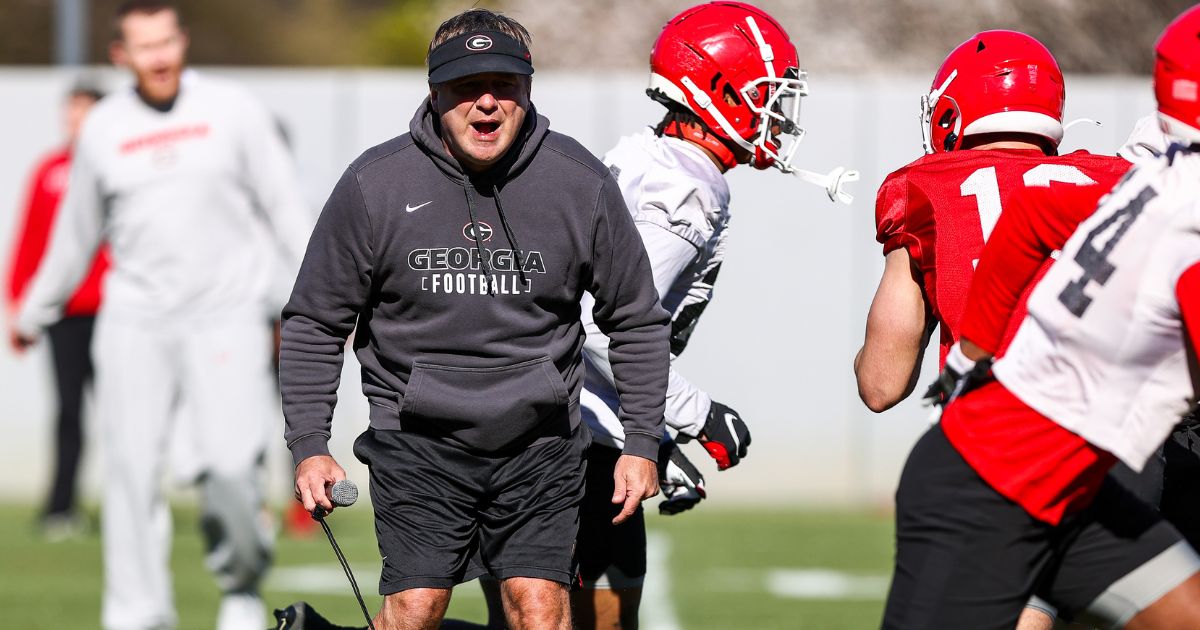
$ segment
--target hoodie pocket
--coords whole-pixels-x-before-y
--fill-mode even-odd
[[[561,375],[548,357],[496,368],[465,368],[418,362],[414,364],[401,410],[402,422],[407,430],[415,424],[425,430],[449,436],[466,447],[489,452],[499,450],[528,436],[550,419],[568,416],[568,392]]]

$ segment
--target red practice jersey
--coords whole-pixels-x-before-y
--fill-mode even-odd
[[[1138,168],[1091,213],[1069,206],[1055,185],[1025,194],[1006,209],[982,255],[962,325],[962,336],[990,351],[997,345],[1020,296],[1036,283],[1024,321],[1008,355],[994,366],[996,381],[951,402],[940,419],[948,440],[989,485],[1037,518],[1053,524],[1088,505],[1117,457],[1137,471],[1163,440],[1195,394],[1182,345],[1200,346],[1200,215],[1195,205],[1200,159],[1185,151]],[[1056,248],[1064,255],[1039,284],[1035,274]]]
[[[1112,188],[1131,165],[1121,158],[1078,151],[1063,156],[1048,156],[1037,150],[965,150],[924,156],[888,176],[878,192],[876,207],[877,240],[882,244],[885,255],[901,247],[907,250],[920,277],[926,299],[940,328],[940,362],[958,338],[969,290],[983,248],[1005,209],[1027,191],[1052,187],[1060,193],[1062,203],[1085,207],[1089,214],[1095,207],[1097,199]],[[1003,339],[1010,340],[1025,312],[1018,306]]]
[[[46,250],[60,203],[65,193],[70,167],[70,151],[64,148],[49,155],[38,165],[31,180],[25,208],[18,231],[8,279],[7,296],[10,307],[14,307],[21,299],[37,271]],[[102,247],[97,254],[89,273],[67,303],[63,314],[67,316],[94,315],[98,311],[101,300],[101,282],[110,262],[107,249]]]

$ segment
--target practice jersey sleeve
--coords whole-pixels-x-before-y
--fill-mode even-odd
[[[637,228],[650,260],[656,290],[660,296],[666,295],[683,272],[695,259],[697,250],[687,240],[664,228],[650,222],[638,222]],[[670,368],[664,415],[666,424],[676,430],[694,437],[702,430],[712,400],[706,393],[677,371],[673,364]],[[589,311],[582,314],[586,335],[584,350],[589,369],[593,369],[611,385],[615,385],[609,355],[609,339],[600,330],[592,318]]]
[[[1194,263],[1183,272],[1176,284],[1176,298],[1178,302],[1185,335],[1190,342],[1194,352],[1200,353],[1200,261]],[[1193,381],[1200,379],[1200,375],[1193,375]],[[1194,392],[1193,396],[1200,396],[1200,392]]]
[[[705,215],[712,211],[712,203],[704,198],[699,186],[685,178],[657,177],[644,176],[640,179],[636,196],[638,206],[631,209],[635,223],[656,226],[683,239],[692,246],[693,251],[703,248],[713,233],[714,217]]]
[[[247,95],[242,122],[244,126],[242,153],[250,188],[253,192],[256,204],[268,221],[283,265],[277,275],[280,280],[271,295],[272,308],[278,309],[286,300],[305,250],[315,219],[308,203],[304,199],[294,161],[273,118],[268,111]]]
[[[912,216],[930,206],[920,189],[912,185],[906,173],[902,170],[889,175],[879,189],[876,201],[876,214],[877,240],[883,247],[884,256],[900,248],[905,248],[914,262],[923,259],[925,244],[931,240],[926,232],[932,228],[932,221],[928,217]]]
[[[62,317],[65,305],[90,269],[96,252],[102,241],[104,217],[104,199],[92,144],[95,131],[85,123],[70,170],[67,192],[52,227],[48,247],[19,310],[16,322],[16,330],[26,336],[35,337],[45,328]]]

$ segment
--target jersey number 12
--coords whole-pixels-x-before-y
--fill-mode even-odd
[[[1002,212],[1001,196],[995,166],[990,166],[975,170],[960,186],[961,196],[975,196],[976,200],[983,242],[986,243]],[[1091,185],[1097,183],[1075,166],[1059,164],[1040,164],[1025,172],[1022,177],[1024,185],[1028,187],[1035,186],[1047,187],[1052,182],[1080,185]],[[972,264],[978,263],[978,258]]]

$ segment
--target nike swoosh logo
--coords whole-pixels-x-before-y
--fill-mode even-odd
[[[734,422],[738,418],[731,413],[725,412],[724,418],[730,433],[731,438],[737,448],[740,448],[740,441],[738,438]]]
[[[434,201],[430,201],[414,206],[406,204],[405,210],[410,213],[415,211],[432,203]]]

